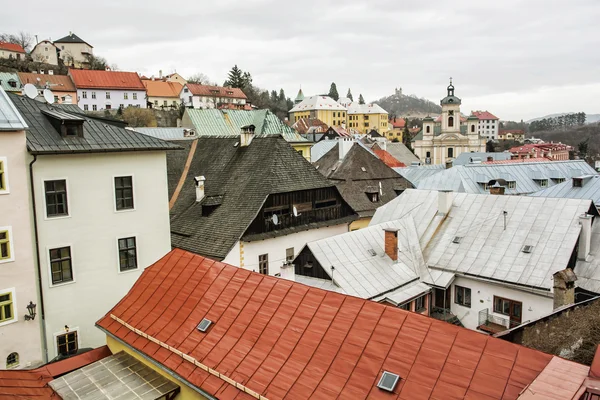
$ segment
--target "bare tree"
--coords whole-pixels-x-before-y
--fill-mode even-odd
[[[216,83],[212,82],[211,81],[209,77],[203,73],[198,73],[194,74],[187,79],[187,82],[190,83],[206,85],[215,85],[216,87]]]
[[[25,51],[29,51],[33,43],[33,39],[32,35],[26,32],[21,31],[17,34],[13,34],[1,33],[0,36],[0,41],[2,41],[20,45]]]

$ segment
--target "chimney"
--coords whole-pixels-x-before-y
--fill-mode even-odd
[[[501,185],[496,181],[496,183],[490,187],[490,194],[493,195],[504,195],[505,193],[505,187]]]
[[[352,138],[341,138],[338,140],[339,152],[339,160],[345,159],[344,158],[351,148],[353,146],[354,142]]]
[[[384,228],[384,246],[385,252],[392,260],[396,261],[398,258],[398,229],[392,228]]]
[[[54,75],[54,74],[53,70],[48,70],[48,74],[50,75]]]
[[[249,146],[254,137],[255,131],[255,126],[253,125],[248,125],[241,128],[240,141],[240,147],[245,147]]]
[[[196,189],[196,202],[200,202],[205,196],[205,182],[206,178],[203,176],[198,176],[194,178]]]
[[[162,79],[162,70],[159,70],[159,79]]]
[[[438,212],[442,214],[448,214],[452,206],[453,198],[453,191],[451,190],[441,190],[439,191],[438,192]]]
[[[553,273],[554,282],[553,286],[554,290],[553,299],[553,308],[556,309],[563,306],[574,304],[575,300],[574,294],[575,282],[577,278],[574,272],[569,268]]]
[[[580,224],[582,227],[581,232],[579,237],[578,250],[578,254],[577,256],[579,260],[586,260],[590,252],[591,244],[591,234],[592,216],[587,214],[580,215]]]
[[[448,169],[450,169],[451,168],[453,164],[452,160],[446,160],[445,164],[445,168]]]
[[[295,281],[295,266],[292,262],[287,262],[282,265],[282,266],[280,270],[280,278],[292,281]]]

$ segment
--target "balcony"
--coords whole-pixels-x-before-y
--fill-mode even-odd
[[[493,314],[488,309],[484,309],[479,312],[479,322],[478,329],[488,333],[493,334],[504,331],[521,324],[517,321],[512,321],[507,317],[503,317],[497,316]]]
[[[453,314],[449,308],[435,307],[435,306],[431,308],[430,317],[452,324],[459,326],[463,326],[457,316]]]

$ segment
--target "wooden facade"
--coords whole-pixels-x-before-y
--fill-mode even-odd
[[[295,274],[298,275],[328,280],[332,280],[329,274],[327,274],[316,258],[313,255],[308,246],[305,246],[295,259],[293,263],[294,263]],[[327,267],[330,268],[331,266]]]

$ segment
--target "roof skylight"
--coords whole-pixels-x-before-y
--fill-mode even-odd
[[[386,371],[384,371],[381,378],[378,383],[377,386],[378,388],[391,392],[393,392],[400,378],[399,375]]]
[[[209,327],[212,323],[212,321],[205,318],[198,324],[197,329],[201,332],[206,332]]]

